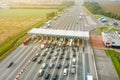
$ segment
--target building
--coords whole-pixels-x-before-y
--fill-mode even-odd
[[[106,32],[102,32],[102,39],[106,47],[115,47],[120,48],[120,35],[116,32],[112,32],[110,33]]]

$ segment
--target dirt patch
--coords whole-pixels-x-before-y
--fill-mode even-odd
[[[104,49],[105,50],[106,49],[104,44],[102,40],[102,37],[100,36],[94,35],[90,35],[90,39],[92,48],[100,49]]]

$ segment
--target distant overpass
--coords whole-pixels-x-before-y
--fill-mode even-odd
[[[47,29],[34,28],[27,33],[29,34],[37,35],[44,36],[52,36],[57,37],[70,38],[78,38],[82,39],[86,38],[89,39],[89,32],[85,31],[77,31],[65,30],[61,30]]]

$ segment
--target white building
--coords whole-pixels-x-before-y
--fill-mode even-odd
[[[120,35],[116,32],[112,32],[110,33],[106,32],[102,32],[102,39],[105,45],[105,46],[112,47],[120,47]]]

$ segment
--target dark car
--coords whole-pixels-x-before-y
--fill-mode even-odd
[[[73,57],[76,57],[76,55],[77,54],[73,53]]]
[[[47,72],[44,76],[45,79],[48,79],[50,76],[49,72],[48,74]]]
[[[66,60],[69,60],[69,56],[66,56]]]
[[[65,63],[64,68],[68,68],[69,66],[69,64],[67,63]]]
[[[52,80],[57,80],[58,75],[56,74],[54,74],[52,78]]]
[[[34,63],[37,59],[37,57],[34,57],[33,60]]]
[[[12,62],[6,67],[8,68],[12,66],[13,64],[13,62]]]
[[[57,69],[60,69],[61,68],[61,64],[58,64],[57,67]]]
[[[64,52],[62,52],[61,55],[64,55]]]
[[[47,53],[43,53],[42,56],[45,56],[46,54]]]
[[[50,59],[51,57],[51,55],[48,55],[47,59]]]
[[[63,59],[63,56],[61,54],[60,59]]]

